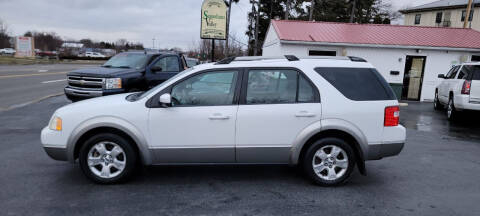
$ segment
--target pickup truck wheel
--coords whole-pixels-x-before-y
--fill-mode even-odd
[[[454,104],[454,101],[452,97],[450,97],[449,100],[447,108],[447,116],[448,120],[452,121],[456,118],[457,114],[458,114]]]
[[[315,183],[322,186],[336,186],[345,183],[348,179],[354,168],[355,164],[355,157],[353,149],[342,139],[334,138],[322,138],[309,147],[303,159],[303,167],[306,173],[313,181]]]
[[[438,96],[438,92],[435,92],[434,103],[433,102],[434,106],[434,109],[437,110],[441,110],[443,108],[441,103],[439,101]]]
[[[84,174],[90,179],[97,183],[104,184],[110,184],[124,181],[131,177],[136,163],[137,157],[135,151],[127,140],[122,137],[115,134],[103,133],[105,134],[99,134],[92,137],[85,142],[81,148],[79,156],[79,164]]]

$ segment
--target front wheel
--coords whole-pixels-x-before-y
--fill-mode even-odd
[[[303,159],[303,167],[306,173],[313,181],[313,182],[322,186],[336,186],[345,183],[348,179],[354,168],[355,164],[355,157],[354,152],[350,145],[341,139],[335,138],[322,138],[309,147]]]
[[[126,180],[132,176],[137,158],[135,151],[132,147],[128,140],[115,134],[104,133],[96,135],[87,140],[81,148],[79,156],[79,164],[84,174],[90,179],[97,183],[104,184],[118,183]]]
[[[438,98],[438,92],[435,92],[434,103],[434,109],[437,110],[441,110],[443,108],[441,103],[440,102]]]

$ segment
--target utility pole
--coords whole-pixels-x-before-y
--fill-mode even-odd
[[[315,1],[317,0],[311,0],[310,11],[309,17],[309,21],[312,21],[313,19],[313,14],[315,5]]]
[[[254,56],[257,56],[258,52],[258,37],[259,25],[260,9],[260,5],[259,0],[255,0],[256,5],[257,3],[256,16],[255,29],[255,33],[254,50]]]
[[[289,18],[290,8],[291,0],[287,0],[286,3],[285,19],[286,20],[290,19]]]
[[[225,57],[228,57],[229,51],[229,32],[230,18],[232,2],[232,0],[229,0],[228,7],[227,25],[226,28],[227,29],[226,34],[225,49],[224,53]]]
[[[152,38],[152,49],[156,48],[155,47],[155,38]]]
[[[353,3],[351,12],[350,21],[348,22],[353,23],[354,21],[355,14],[356,4],[357,0],[353,0]]]
[[[469,22],[471,10],[472,5],[473,1],[474,0],[469,0],[468,2],[467,9],[465,17],[464,24],[463,28],[467,28],[467,25]]]

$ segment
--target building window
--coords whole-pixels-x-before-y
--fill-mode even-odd
[[[472,61],[479,62],[480,62],[480,55],[472,55],[471,61],[474,62]]]
[[[437,23],[441,23],[442,22],[442,18],[443,14],[442,12],[437,12],[436,14],[436,18],[435,22]]]
[[[318,50],[309,50],[309,56],[336,56],[336,51],[332,51]]]
[[[466,10],[463,10],[462,12],[461,21],[464,22],[465,20],[466,14]],[[474,10],[471,10],[470,13],[468,21],[469,21],[471,22],[473,18]]]
[[[414,24],[416,25],[420,24],[421,16],[421,14],[417,14],[416,13],[415,18]]]

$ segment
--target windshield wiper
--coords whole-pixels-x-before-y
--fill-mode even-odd
[[[116,68],[132,68],[129,66],[116,66]]]
[[[113,66],[111,65],[102,65],[102,67],[106,67],[109,68]]]

